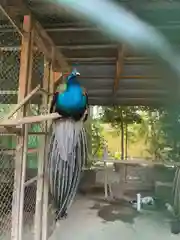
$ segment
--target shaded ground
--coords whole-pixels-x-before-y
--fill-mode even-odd
[[[104,201],[97,198],[93,198],[86,196],[78,196],[75,202],[71,208],[69,212],[68,218],[60,222],[57,227],[50,240],[58,240],[56,239],[71,240],[71,239],[78,240],[97,240],[101,239],[106,240],[116,239],[137,240],[143,239],[150,240],[162,240],[179,239],[180,235],[172,235],[170,232],[170,225],[168,217],[161,212],[153,210],[146,210],[139,214],[133,209],[125,202],[117,202],[108,204]]]

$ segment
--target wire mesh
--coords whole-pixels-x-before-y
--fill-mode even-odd
[[[43,53],[39,51],[37,47],[34,44],[33,57],[32,74],[32,88],[34,88],[39,84],[41,84],[42,87],[42,85],[44,74],[44,57]]]
[[[11,149],[11,138],[8,136],[0,135],[0,239],[4,238],[11,229],[11,220],[12,200],[13,187],[14,179],[14,153]]]
[[[17,97],[18,83],[20,64],[20,53],[17,47],[19,47],[21,43],[21,37],[14,27],[12,25],[5,15],[0,11],[0,87],[1,85],[0,92],[0,119],[14,106],[12,105],[17,103]]]
[[[19,85],[20,55],[21,36],[20,36],[7,18],[0,10],[0,87],[0,120],[4,118],[9,111],[13,109],[15,104],[17,104],[17,93]],[[24,188],[23,220],[23,227],[22,231],[23,235],[23,239],[32,239],[34,230],[34,221],[36,205],[37,179],[38,170],[39,150],[41,146],[42,132],[45,132],[45,125],[41,123],[39,124],[29,124],[28,127],[29,134],[28,135],[28,147],[26,161],[25,181]],[[1,183],[0,188],[0,238],[6,239],[10,239],[12,215],[12,197],[14,185],[14,175],[17,139],[16,135],[8,134],[4,135],[0,134],[0,179]],[[33,56],[32,73],[30,89],[34,88],[39,84],[42,86],[44,75],[44,56],[34,44],[33,51]],[[36,94],[28,104],[28,115],[36,115],[47,114],[48,110],[48,105],[42,105],[42,94]],[[51,214],[51,207],[49,207],[48,214]],[[52,214],[52,220],[54,217]],[[15,113],[14,117],[16,117]]]
[[[12,25],[7,17],[0,9],[0,120],[6,116],[6,115],[13,107],[17,102],[17,98],[18,82],[20,66],[20,53],[17,49],[20,45],[21,41],[21,37],[14,27]],[[11,225],[12,203],[12,197],[14,185],[14,162],[15,154],[16,138],[12,134],[7,135],[0,133],[0,239],[10,239]]]
[[[29,184],[27,182],[27,186],[25,186],[24,191],[24,202],[23,225],[23,239],[32,239],[34,231],[34,220],[36,204],[36,200],[37,182],[35,181]],[[32,170],[30,169],[26,172],[28,173]]]
[[[41,160],[39,155],[42,142],[42,137],[46,130],[45,123],[36,123],[34,124],[29,124],[28,127],[29,134],[28,139],[28,152],[26,168],[26,181],[31,182],[38,174],[38,161]],[[36,194],[37,186],[37,181],[34,181],[35,187],[29,186],[31,190],[25,190],[24,209],[24,232],[23,237],[27,236],[31,236],[33,232],[33,223],[35,215]],[[31,85],[31,89],[35,88],[38,84],[43,85],[44,71],[45,66],[44,65],[44,55],[38,50],[36,46],[34,46],[33,51],[32,77]],[[42,104],[43,96],[39,93],[34,96],[29,102],[28,107],[29,110],[27,115],[31,116],[48,114],[48,106]],[[49,226],[48,232],[51,232],[52,230],[53,221],[54,217],[51,213],[51,208],[49,205],[48,214],[48,221],[51,217],[52,220]],[[28,204],[31,203],[31,205]]]

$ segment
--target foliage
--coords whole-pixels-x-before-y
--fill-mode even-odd
[[[103,151],[104,139],[102,134],[103,128],[101,122],[97,119],[93,119],[91,123],[92,129],[92,153],[93,157],[96,156],[99,158],[102,157],[103,153]]]
[[[167,157],[169,160],[178,161],[180,160],[179,158],[180,150],[180,133],[179,135],[180,129],[180,107],[176,105],[172,106],[171,106],[165,109],[164,110],[161,114],[160,123],[161,121],[161,130],[164,141],[164,148],[168,148],[170,150],[168,151],[167,152]]]
[[[159,112],[155,109],[148,109],[148,111],[143,112],[142,120],[139,131],[138,132],[139,137],[143,137],[145,139],[145,143],[147,147],[147,151],[149,154],[153,159],[154,160],[161,160],[162,156],[163,140],[161,132],[161,125],[159,119]]]
[[[130,106],[124,107],[115,106],[113,107],[108,107],[104,108],[104,111],[102,117],[103,122],[108,123],[109,123],[113,126],[112,127],[116,129],[119,134],[121,130],[120,127],[122,122],[125,124],[140,123],[141,121],[141,117],[137,112],[138,107],[128,107]]]
[[[127,158],[127,153],[128,133],[128,125],[131,124],[135,123],[139,123],[141,122],[141,118],[139,114],[137,112],[137,107],[130,107],[124,106],[126,107],[119,106],[115,106],[113,107],[108,107],[104,108],[104,110],[102,118],[103,122],[108,123],[112,124],[111,125],[115,130],[118,135],[121,135],[121,159],[124,159],[124,156],[125,154]]]

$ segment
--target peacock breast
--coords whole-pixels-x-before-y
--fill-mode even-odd
[[[85,105],[85,101],[83,97],[83,93],[81,88],[68,88],[66,91],[58,95],[57,103],[59,107],[63,107],[65,109],[72,109],[72,110],[80,108],[84,106]]]

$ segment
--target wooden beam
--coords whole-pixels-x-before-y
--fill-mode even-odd
[[[123,76],[122,79],[145,79],[143,80],[150,79],[158,79],[156,80],[160,79],[156,76],[150,76],[146,75],[148,76],[141,75],[143,76],[139,75],[126,75],[128,76]],[[113,77],[101,76],[91,76],[81,75],[77,78],[82,79],[90,79],[94,80],[92,79],[97,80],[97,79],[100,80],[108,79],[110,80],[112,79],[113,81]]]
[[[0,123],[0,127],[8,127],[21,125],[35,123],[51,120],[53,120],[57,119],[61,117],[58,113],[53,113],[51,114],[35,116],[24,117],[20,119],[7,120],[6,122],[2,123]]]
[[[4,6],[11,7],[19,7],[23,5],[24,1],[25,0],[1,0],[1,4]]]
[[[0,130],[0,136],[3,136],[8,134],[9,135],[16,135],[21,133],[21,128],[17,127],[11,127],[13,128],[9,127],[2,127],[1,125]]]
[[[4,150],[0,150],[4,153],[2,154],[12,155],[16,154],[16,151],[18,150],[14,149],[6,149]],[[28,148],[27,153],[32,153],[30,154],[34,153],[38,153],[39,151],[39,149],[37,148]]]
[[[54,27],[52,24],[52,27],[48,27],[44,29],[48,32],[57,32],[55,33],[62,32],[88,32],[86,31],[93,32],[98,32],[100,31],[99,28],[95,27],[87,26],[61,26],[61,25],[58,27]],[[157,25],[156,27],[157,29],[162,31],[163,30],[174,30],[179,31],[180,27],[179,23],[174,25]]]
[[[43,188],[44,182],[43,178],[45,174],[44,175],[45,161],[46,163],[45,159],[46,139],[46,135],[41,135],[43,136],[39,136],[39,140],[41,144],[39,148],[38,161],[38,170],[37,177],[38,177],[37,181],[36,200],[36,207],[34,225],[34,239],[37,240],[41,239],[42,231],[43,227],[42,227],[43,203]],[[50,70],[50,64],[45,58],[44,60],[44,68],[43,87],[46,91],[49,91]],[[48,101],[49,97],[47,94],[42,96],[42,107],[47,106],[48,106]],[[47,131],[47,122],[43,122],[42,126],[42,130],[43,128],[46,133]],[[48,210],[49,209],[46,209],[46,213]]]
[[[81,58],[81,57],[79,58],[69,58],[70,62],[115,62],[116,60],[116,58],[114,57],[108,57],[110,58],[106,57],[93,57],[87,58],[89,57],[85,58]]]
[[[115,49],[119,46],[116,44],[87,44],[89,45],[85,44],[80,44],[82,45],[58,45],[57,48],[67,50],[86,50],[99,49],[97,50],[102,49]]]
[[[25,98],[18,103],[15,107],[5,118],[6,119],[3,119],[2,123],[6,120],[10,118],[22,107],[40,90],[40,85],[38,85],[35,89],[30,92]]]
[[[16,126],[15,131],[10,132],[7,128],[1,127],[0,128],[0,136],[12,136],[16,137],[16,135],[21,133],[22,128],[21,127],[17,127]],[[32,135],[37,136],[35,135],[39,136],[48,134],[45,132],[36,132],[30,131],[29,130],[28,135]]]
[[[46,147],[43,155],[44,161],[44,169],[43,188],[43,197],[42,220],[42,230],[43,228],[41,239],[43,240],[47,240],[48,238],[48,230],[47,226],[48,222],[48,216],[49,198],[49,191],[48,172],[48,159],[49,149]],[[44,78],[43,85],[44,88],[51,92],[53,92],[54,88],[54,73],[52,68],[52,64],[51,64],[48,81],[46,80],[48,79]],[[45,146],[49,146],[48,145],[50,141],[50,137],[47,133],[44,144]],[[49,127],[50,129],[51,122],[49,121],[50,122],[46,122],[45,131],[48,132]],[[50,95],[48,99],[44,99],[45,103],[44,101],[45,105],[48,101],[49,104],[51,104],[52,98]]]
[[[35,37],[34,39],[36,44],[39,49],[39,50],[43,52],[46,58],[54,63],[53,68],[55,70],[65,72],[65,73],[70,71],[71,70],[66,59],[60,51],[56,47],[53,41],[47,33],[46,31],[36,19],[33,15],[34,33]],[[30,11],[26,6],[22,0],[18,0],[17,3],[13,0],[4,0],[4,4],[0,6],[3,8],[11,22],[19,33],[23,36],[22,25],[22,24],[17,17],[17,8],[23,14],[25,13],[29,15],[30,14],[32,15]],[[55,48],[55,55],[53,60],[52,58],[52,49]],[[12,10],[16,7],[16,12]],[[6,9],[11,9],[11,12],[10,10]],[[8,7],[11,6],[11,8]]]
[[[27,142],[27,128],[23,127],[21,135],[17,137],[17,144],[15,160],[15,165],[14,188],[13,193],[12,216],[12,230],[11,235],[12,239],[17,239],[21,240],[22,239],[23,209],[23,203],[24,197],[23,192],[24,190],[22,184],[22,180],[25,180],[23,175],[25,171],[26,158]],[[27,93],[29,74],[30,69],[29,68],[31,64],[32,48],[33,39],[32,38],[32,19],[30,15],[26,22],[27,23],[23,24],[23,29],[24,33],[23,33],[21,53],[20,60],[19,85],[18,94],[18,102],[21,102],[25,97]],[[23,117],[25,114],[25,108],[23,107],[18,113],[18,117]]]
[[[62,77],[62,73],[60,72],[53,72],[53,80],[54,84],[56,84],[58,80]]]
[[[123,50],[123,45],[119,47],[118,50],[118,54],[116,64],[116,70],[114,82],[113,87],[113,95],[115,95],[117,91],[119,86],[119,82],[121,77],[123,65],[123,54],[124,54],[123,52],[124,48]]]
[[[84,50],[99,49],[115,49],[119,46],[116,44],[83,44],[79,45],[56,45],[56,48],[60,49],[71,50],[82,50],[86,49]],[[20,46],[15,45],[13,46],[4,46],[0,47],[0,50],[5,51],[20,51]],[[9,32],[13,32],[13,30],[11,29],[3,29],[5,30],[0,29],[0,34],[1,32],[4,33]],[[34,47],[35,52],[37,49],[37,47]]]
[[[61,52],[56,47],[53,41],[37,20],[35,20],[35,25],[36,35],[37,33],[40,39],[41,39],[44,44],[42,45],[45,45],[46,49],[49,53],[45,55],[47,59],[51,58],[52,62],[56,63],[55,64],[53,67],[54,70],[59,70],[63,72],[63,73],[68,72],[70,71],[70,67],[67,62],[67,61]],[[52,52],[53,48],[55,49],[55,53],[54,58],[56,59],[52,59]],[[40,50],[42,48],[37,39],[36,43],[38,46]],[[44,51],[44,48],[43,49]]]
[[[46,31],[49,32],[81,32],[94,31],[99,31],[97,32],[101,31],[97,28],[95,27],[62,27],[64,28],[58,27],[60,28],[46,28]]]
[[[0,6],[0,10],[4,15],[9,20],[12,25],[20,35],[21,36],[23,36],[22,25],[17,17],[16,18],[15,12],[13,12],[10,8],[4,7],[1,5]]]

